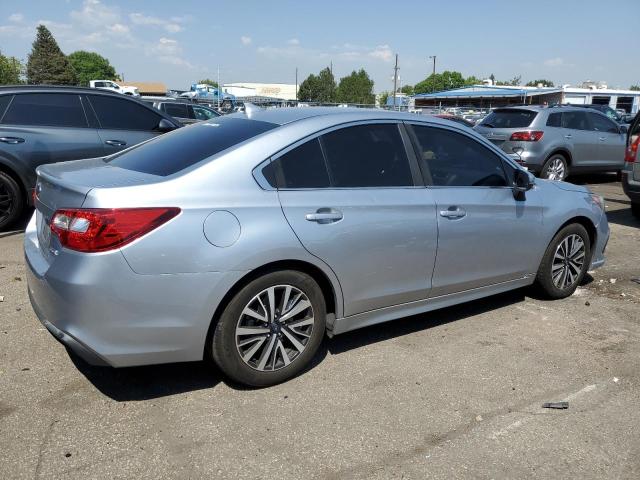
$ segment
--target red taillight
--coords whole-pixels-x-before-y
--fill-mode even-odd
[[[157,228],[180,213],[180,208],[172,208],[163,207],[157,208],[90,209],[61,209],[56,211],[51,220],[50,226],[51,230],[59,239],[63,247],[82,252],[103,252],[121,247]]]
[[[626,150],[625,155],[625,163],[635,163],[638,159],[638,153],[640,145],[640,135],[638,135],[635,140],[630,143]]]
[[[522,131],[520,132],[515,132],[510,136],[510,141],[519,141],[532,142],[539,141],[543,137],[544,131]]]

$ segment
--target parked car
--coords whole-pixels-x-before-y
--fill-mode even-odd
[[[475,123],[466,119],[462,117],[450,114],[437,114],[436,117],[444,119],[458,123],[467,127],[472,128],[474,127]]]
[[[563,180],[571,173],[619,171],[623,168],[623,164],[626,127],[619,125],[600,112],[572,106],[544,107],[540,106],[520,106],[496,109],[475,127],[476,131],[484,136],[519,163],[543,178],[554,180]]]
[[[602,266],[609,230],[601,199],[582,186],[536,180],[500,150],[469,129],[432,117],[381,110],[320,108],[249,110],[189,126],[104,159],[49,164],[38,169],[37,209],[26,230],[24,241],[30,299],[39,319],[56,338],[90,362],[117,367],[212,358],[229,377],[244,384],[262,386],[284,381],[308,367],[326,333],[331,336],[366,326],[424,312],[536,283],[550,299],[571,296],[588,269]]]
[[[137,87],[129,86],[121,86],[113,81],[107,80],[93,80],[89,82],[89,87],[93,88],[106,90],[122,94],[137,97],[141,97]]]
[[[626,121],[626,111],[615,110],[608,105],[594,104],[577,104],[576,107],[582,108],[586,108],[596,110],[604,114],[612,120],[620,124],[630,123]]]
[[[141,97],[141,101],[169,115],[183,124],[189,124],[211,119],[221,115],[222,114],[212,108],[202,105],[194,104],[189,101],[181,101],[177,99],[172,99],[164,97]]]
[[[627,136],[624,168],[622,172],[622,183],[623,189],[631,201],[631,208],[633,215],[640,219],[640,124],[640,112],[631,124]]]
[[[85,158],[106,156],[180,126],[177,122],[167,115],[149,107],[132,98],[97,89],[67,87],[20,86],[16,87],[0,87],[0,229],[12,223],[32,201],[32,191],[36,184],[36,167],[43,164]]]

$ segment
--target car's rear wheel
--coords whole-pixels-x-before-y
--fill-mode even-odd
[[[563,155],[559,154],[554,154],[546,161],[542,169],[541,173],[541,177],[547,179],[551,180],[562,181],[568,176],[569,172],[568,164],[567,160]]]
[[[21,189],[16,181],[10,176],[3,172],[0,172],[0,229],[3,229],[14,222],[21,215],[24,208],[24,200]]]
[[[214,361],[225,374],[237,382],[251,386],[267,386],[277,384],[294,376],[307,366],[317,351],[325,332],[326,307],[322,291],[314,279],[305,273],[290,270],[270,273],[251,281],[235,295],[224,310],[214,330],[211,349]]]
[[[572,295],[582,280],[589,266],[591,256],[589,235],[584,227],[579,224],[570,224],[559,231],[549,245],[542,259],[536,278],[536,283],[544,295],[549,298],[556,299],[564,298]]]

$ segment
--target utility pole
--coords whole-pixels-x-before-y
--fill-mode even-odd
[[[221,90],[220,81],[220,74],[219,65],[217,68],[217,85],[218,83],[217,92],[217,107],[219,111],[220,109],[220,94]]]
[[[435,81],[436,63],[436,57],[434,54],[433,56],[429,56],[429,58],[433,60],[433,68],[432,72],[433,78],[432,92],[435,91]]]
[[[398,69],[399,71],[398,64],[398,54],[396,54],[395,57],[394,78],[393,100],[393,108],[395,111],[396,107],[396,97],[397,89]]]
[[[296,66],[295,73],[295,95],[296,103],[298,100],[298,69]]]

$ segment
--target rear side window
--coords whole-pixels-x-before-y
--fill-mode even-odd
[[[495,110],[488,115],[482,122],[481,124],[490,128],[522,128],[529,127],[537,116],[537,112],[529,110],[509,109],[502,110]]]
[[[162,117],[135,100],[122,99],[109,95],[88,95],[89,99],[95,111],[102,128],[107,129],[139,130],[146,131],[151,131],[157,128]]]
[[[413,186],[413,181],[408,160],[397,124],[369,124],[336,130],[321,136],[321,140],[329,171],[332,186],[339,188]]]
[[[561,113],[553,113],[551,114],[550,114],[547,120],[546,126],[555,127],[561,127]]]
[[[475,140],[464,135],[444,129],[422,126],[413,126],[419,149],[419,160],[422,170],[430,173],[432,184],[436,186],[466,186],[493,187],[508,186],[501,160],[498,156]]]
[[[196,124],[192,126],[179,129],[172,133],[166,134],[110,157],[106,161],[112,165],[118,167],[159,176],[167,176],[176,173],[226,149],[278,126],[272,123],[236,118],[224,117],[211,122]]]
[[[571,111],[567,112],[562,112],[562,127],[564,128],[578,130],[589,130],[589,125],[586,112],[580,111]]]
[[[3,124],[35,126],[74,127],[87,127],[87,121],[81,104],[79,95],[75,94],[49,93],[35,94],[17,94],[3,117]]]
[[[185,118],[189,118],[188,106],[185,104],[166,103],[162,105],[164,111],[169,115],[175,117]]]
[[[330,184],[329,178],[319,140],[316,138],[301,145],[289,151],[273,161],[262,170],[263,174],[270,184],[279,188],[328,188]]]

